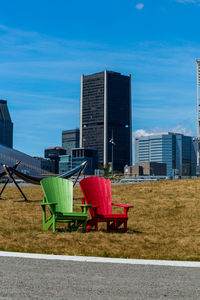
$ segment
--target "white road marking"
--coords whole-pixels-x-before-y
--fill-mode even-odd
[[[182,261],[157,260],[134,259],[128,259],[112,258],[98,257],[76,256],[54,255],[38,254],[26,253],[14,252],[10,252],[0,251],[0,256],[3,257],[29,258],[34,259],[56,260],[69,261],[83,262],[104,263],[130,264],[135,265],[150,265],[163,266],[184,267],[196,267],[200,268],[200,262]]]

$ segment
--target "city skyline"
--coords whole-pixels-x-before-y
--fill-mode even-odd
[[[74,129],[79,127],[81,73],[88,74],[109,70],[132,75],[132,102],[133,136],[166,131],[179,132],[190,135],[196,135],[196,59],[200,58],[200,44],[198,40],[198,13],[200,9],[199,1],[175,0],[151,1],[109,1],[93,2],[89,1],[70,3],[62,0],[56,5],[54,1],[25,1],[19,0],[11,6],[1,0],[0,23],[0,36],[1,40],[0,59],[0,98],[6,100],[14,126],[14,148],[31,155],[43,156],[45,148],[61,145],[62,130]]]

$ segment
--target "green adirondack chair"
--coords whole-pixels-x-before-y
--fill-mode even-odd
[[[73,230],[77,230],[79,226],[83,225],[83,232],[87,231],[86,230],[87,216],[87,210],[89,206],[81,204],[75,204],[74,206],[79,206],[82,208],[82,212],[73,212],[73,184],[72,181],[66,179],[53,177],[49,177],[41,180],[40,183],[44,192],[43,203],[41,204],[43,212],[43,229],[46,230],[52,226],[53,233],[56,231],[56,222],[63,222],[68,223],[68,230],[72,231]],[[51,215],[47,218],[46,206],[48,206]]]

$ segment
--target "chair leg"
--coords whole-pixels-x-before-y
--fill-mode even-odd
[[[98,222],[95,222],[95,231],[98,231]]]
[[[43,230],[47,230],[52,226],[53,222],[53,217],[52,216],[44,222],[43,223]]]
[[[53,217],[53,229],[52,229],[54,233],[56,230],[56,222],[55,215],[51,216]]]
[[[78,220],[73,220],[70,226],[70,231],[76,231],[77,229],[77,224],[78,226],[77,221]]]
[[[91,219],[87,221],[86,230],[88,232],[92,230],[92,228],[95,224],[94,220],[92,219]]]
[[[118,225],[119,227],[118,223],[117,219],[116,221],[115,219],[115,230],[118,230]]]
[[[83,223],[83,228],[82,232],[84,232],[85,234],[86,230],[87,221],[86,219]]]
[[[78,226],[79,226],[78,221],[79,220],[75,220],[75,230],[77,230]]]
[[[67,227],[68,225],[68,229],[66,230],[71,231],[71,221],[69,221]]]
[[[107,221],[107,231],[110,232],[126,232],[127,230],[127,221],[113,220],[115,221]],[[124,223],[124,228],[120,228],[121,224],[122,226]]]
[[[86,225],[86,232],[87,232],[91,231],[92,227],[91,225]]]
[[[117,229],[116,225],[116,221],[107,221],[107,232],[115,232]]]
[[[107,221],[107,232],[111,231],[110,230],[110,223],[111,222]]]
[[[44,207],[42,207],[43,221],[43,226],[46,222],[46,208]]]
[[[124,232],[127,232],[127,221],[125,221],[124,224]]]

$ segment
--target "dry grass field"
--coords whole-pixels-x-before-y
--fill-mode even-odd
[[[53,234],[51,230],[47,231],[42,231],[42,211],[40,204],[42,197],[42,189],[38,186],[28,187],[21,187],[28,198],[35,201],[28,203],[17,202],[13,201],[22,199],[18,191],[15,187],[7,187],[3,195],[4,199],[0,201],[0,251],[14,251],[52,254],[78,255],[112,257],[154,259],[185,260],[191,260],[200,261],[200,179],[190,179],[186,180],[181,180],[152,182],[124,185],[112,186],[112,197],[114,202],[135,205],[129,212],[128,232],[124,234],[122,233],[106,233],[103,226],[99,232],[82,233],[80,232],[58,232]],[[80,187],[76,187],[74,193],[75,198],[81,197]]]

